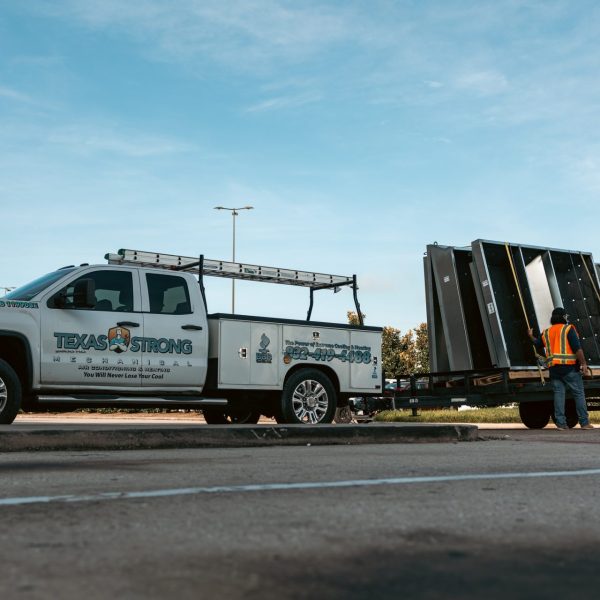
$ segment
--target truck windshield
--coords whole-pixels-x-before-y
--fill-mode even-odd
[[[75,269],[75,267],[67,267],[47,274],[36,279],[6,294],[5,298],[11,300],[29,301],[60,279]]]

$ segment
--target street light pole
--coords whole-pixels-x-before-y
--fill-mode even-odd
[[[232,216],[233,227],[232,234],[232,262],[235,262],[236,238],[236,216],[238,216],[240,210],[251,210],[255,207],[251,206],[236,207],[232,208],[220,206],[217,206],[213,208],[216,210],[227,210],[231,212]],[[232,314],[235,314],[235,279],[232,279]]]

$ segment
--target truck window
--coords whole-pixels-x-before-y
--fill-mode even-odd
[[[133,312],[133,289],[132,274],[127,271],[100,270],[95,272],[87,273],[78,278],[62,289],[49,300],[48,306],[52,308],[56,306],[54,301],[54,297],[62,294],[66,299],[66,303],[63,308],[68,309],[73,309],[73,293],[75,283],[81,279],[93,279],[95,283],[95,292],[96,304],[94,308],[89,310],[102,311]]]
[[[189,314],[192,312],[187,283],[184,278],[176,276],[153,274],[148,273],[146,276],[150,307],[150,312],[158,314]]]

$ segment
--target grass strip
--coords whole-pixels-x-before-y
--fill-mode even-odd
[[[494,407],[460,411],[453,409],[419,410],[419,416],[413,416],[411,410],[382,411],[375,416],[375,421],[390,422],[403,422],[444,423],[521,423],[518,407]],[[590,416],[591,423],[600,423],[600,412],[591,411]]]

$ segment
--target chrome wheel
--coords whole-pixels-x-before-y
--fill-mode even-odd
[[[0,412],[2,412],[6,406],[6,405],[8,401],[8,392],[5,384],[3,380],[0,377]]]
[[[314,424],[321,422],[325,416],[328,410],[330,401],[327,391],[323,385],[317,381],[310,379],[299,382],[293,391],[292,398],[292,407],[295,415],[299,422]]]

